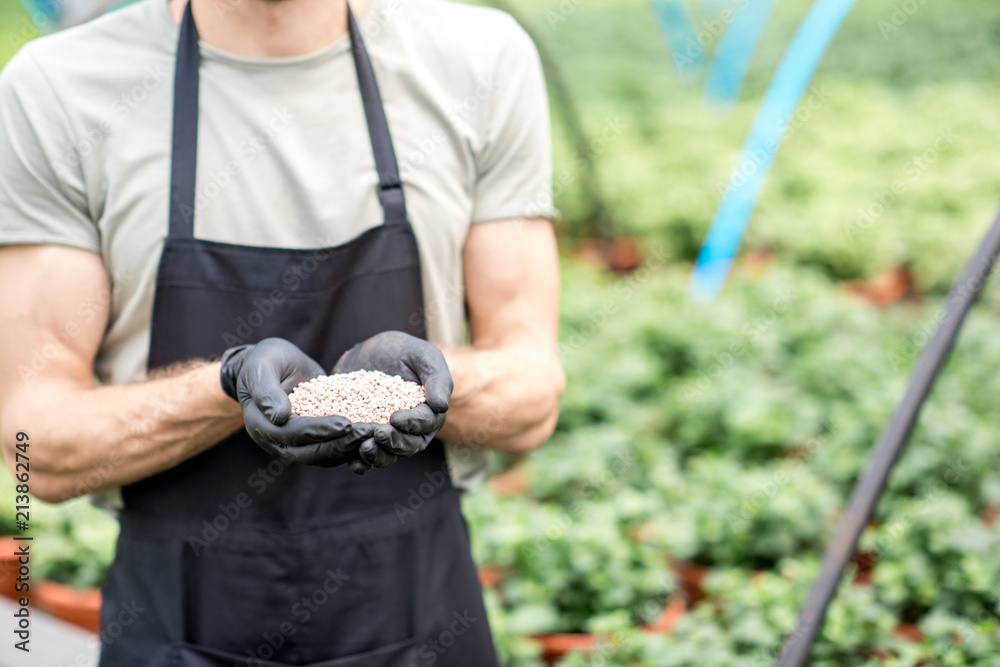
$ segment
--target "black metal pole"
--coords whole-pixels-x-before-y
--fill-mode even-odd
[[[968,311],[977,298],[990,274],[1000,249],[1000,215],[998,215],[962,276],[949,295],[943,319],[921,355],[905,395],[877,444],[869,466],[854,488],[849,505],[825,554],[820,572],[802,608],[796,627],[786,640],[777,667],[802,667],[806,663],[814,640],[823,624],[828,607],[835,595],[844,570],[853,557],[859,537],[870,519],[890,472],[905,446],[922,407],[951,349]]]

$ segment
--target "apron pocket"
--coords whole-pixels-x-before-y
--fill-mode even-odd
[[[217,548],[215,544],[196,553],[186,544],[182,551],[183,573],[182,634],[176,639],[193,646],[208,646],[240,655],[248,648],[257,649],[259,645],[268,646],[266,635],[278,632],[282,623],[291,620],[289,608],[296,592],[295,561],[269,545],[261,544],[255,554],[249,550]]]
[[[430,559],[433,549],[414,532],[339,543],[326,541],[343,531],[327,529],[304,533],[269,536],[235,532],[220,537],[217,542],[196,554],[185,546],[183,557],[183,633],[176,640],[185,646],[206,647],[253,662],[256,657],[263,662],[327,665],[326,660],[350,658],[401,645],[421,636],[416,627],[419,617],[415,609],[423,573],[413,562],[415,558]]]
[[[264,660],[247,656],[241,656],[209,648],[187,644],[178,645],[175,652],[176,658],[174,662],[177,667],[415,667],[417,663],[417,639],[411,639],[357,655],[298,666]]]

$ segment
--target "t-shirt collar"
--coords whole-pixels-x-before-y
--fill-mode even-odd
[[[348,34],[344,34],[331,44],[311,53],[293,56],[253,57],[234,54],[200,42],[201,56],[206,59],[221,61],[244,67],[281,67],[320,63],[349,51],[350,41]],[[366,43],[370,42],[380,31],[366,31],[365,27],[369,20],[376,20],[376,15],[380,10],[382,4],[391,0],[370,0],[362,15],[356,16]],[[169,31],[173,44],[177,43],[179,27],[169,9],[167,0],[148,0],[157,5],[161,20]]]

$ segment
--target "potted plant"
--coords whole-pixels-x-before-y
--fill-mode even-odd
[[[16,600],[22,597],[30,597],[30,591],[17,591],[18,584],[17,580],[20,565],[18,551],[23,544],[31,543],[15,540],[13,536],[6,536],[0,536],[0,594]]]
[[[33,600],[35,605],[40,609],[56,617],[90,631],[98,633],[100,626],[101,592],[96,588],[79,589],[67,585],[49,581],[43,581],[33,585],[35,593]]]

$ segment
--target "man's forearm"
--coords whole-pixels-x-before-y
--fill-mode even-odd
[[[558,404],[566,381],[556,353],[529,347],[516,347],[493,349],[480,349],[468,347],[444,351],[455,385],[446,423],[440,433],[442,439],[510,453],[525,453],[539,446],[551,435],[558,417]]]
[[[81,387],[72,383],[53,380],[37,381],[16,392],[0,416],[0,431],[7,460],[11,461],[17,432],[26,431],[31,439],[32,493],[45,500],[58,501],[137,481],[173,467],[210,447],[242,427],[242,414],[238,404],[223,393],[219,381],[219,363],[204,362],[145,382],[119,386]]]

